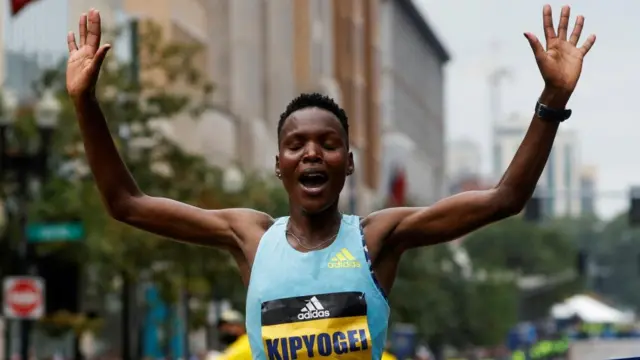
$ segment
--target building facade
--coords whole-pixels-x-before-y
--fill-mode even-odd
[[[8,2],[4,2],[4,4],[0,5],[0,23],[3,25],[0,25],[0,88],[4,87],[6,72],[5,58],[6,48],[6,30],[8,22],[6,18],[8,17]]]
[[[35,2],[0,28],[0,53],[0,79],[4,73],[12,75],[5,83],[26,89],[39,72],[34,70],[44,58],[57,60],[66,56],[66,44],[60,41],[68,30],[76,31],[79,15],[92,7],[100,10],[104,27],[110,29],[126,25],[131,19],[152,20],[162,28],[164,37],[169,40],[193,43],[203,47],[202,55],[196,62],[201,73],[214,84],[213,102],[216,108],[206,113],[198,120],[179,118],[172,122],[170,133],[189,150],[204,155],[212,164],[226,167],[234,165],[251,170],[272,171],[277,147],[276,125],[280,114],[291,99],[301,92],[318,91],[332,96],[345,108],[350,116],[352,147],[357,163],[357,172],[342,198],[359,198],[355,211],[369,211],[379,180],[380,155],[379,82],[378,0],[243,0],[157,0],[152,7],[145,0],[49,0]],[[128,61],[131,57],[130,34],[126,33],[118,40],[105,37],[104,41],[115,41],[112,54]],[[3,21],[8,19],[8,3],[0,8]]]
[[[379,147],[377,64],[378,45],[376,23],[377,17],[377,0],[326,1],[322,0],[235,1],[225,0],[192,0],[184,1],[163,0],[150,11],[145,0],[122,0],[127,14],[141,14],[161,24],[170,38],[199,43],[206,50],[203,71],[215,85],[213,99],[217,111],[205,115],[195,124],[192,120],[186,119],[176,122],[176,136],[193,149],[209,156],[215,165],[228,166],[235,163],[246,169],[272,172],[277,151],[277,122],[287,103],[299,93],[315,91],[330,95],[345,108],[350,117],[352,149],[356,158],[357,174],[346,188],[342,198],[344,209],[358,212],[367,211],[378,181]],[[350,207],[348,199],[361,199]],[[171,6],[179,6],[181,11],[171,10]]]
[[[479,145],[474,141],[467,139],[458,139],[460,140],[451,141],[447,144],[446,157],[446,174],[447,182],[450,184],[456,183],[465,179],[480,177],[482,160]]]
[[[580,173],[582,168],[580,162],[578,136],[572,129],[561,128],[558,132],[546,166],[539,181],[535,196],[542,197],[544,215],[553,217],[576,216],[581,215],[581,186]],[[528,117],[517,115],[512,115],[506,119],[496,123],[494,128],[493,161],[497,172],[492,175],[496,179],[500,178],[509,165],[527,131],[530,121]]]
[[[596,168],[592,166],[583,166],[580,173],[581,215],[587,216],[596,214],[596,200],[597,192],[596,188],[597,174]]]
[[[411,0],[388,0],[380,2],[381,80],[382,151],[383,157],[380,175],[381,179],[380,195],[385,196],[386,186],[395,168],[402,167],[407,175],[408,197],[420,205],[432,203],[446,195],[445,176],[444,111],[444,66],[449,59],[449,55],[415,6]]]
[[[339,93],[338,100],[349,115],[350,125],[350,140],[356,168],[355,173],[348,178],[348,184],[342,198],[343,210],[364,215],[373,210],[378,202],[376,190],[379,186],[380,152],[380,110],[379,73],[380,50],[378,22],[379,14],[378,0],[333,0],[333,72]],[[321,3],[327,3],[322,0],[312,0]]]

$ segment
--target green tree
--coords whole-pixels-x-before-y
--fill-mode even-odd
[[[577,256],[576,246],[572,242],[571,237],[554,227],[535,224],[525,221],[520,218],[511,218],[486,227],[470,235],[465,241],[465,245],[476,268],[484,269],[488,271],[506,269],[517,272],[522,275],[548,275],[555,274],[573,267]]]
[[[468,251],[475,273],[484,272],[490,278],[494,275],[506,275],[514,280],[520,277],[533,276],[543,276],[550,278],[575,270],[577,247],[571,232],[554,225],[546,225],[531,223],[519,218],[511,218],[489,226],[478,231],[467,237],[464,244]],[[514,282],[505,282],[501,284],[483,285],[494,287],[491,292],[483,292],[485,296],[473,298],[471,308],[484,308],[484,311],[474,311],[469,316],[476,319],[474,323],[495,324],[485,328],[486,333],[475,331],[482,339],[495,341],[505,336],[508,329],[520,318],[533,319],[545,316],[551,305],[580,290],[582,285],[580,278],[551,286],[543,286],[537,289],[519,290]],[[576,235],[580,227],[574,226]]]
[[[603,227],[602,231],[598,233],[593,245],[591,255],[592,259],[602,271],[600,275],[592,280],[595,290],[626,306],[640,310],[640,286],[630,286],[640,275],[640,229],[629,226],[628,214],[624,212],[613,219]]]
[[[185,152],[160,125],[181,118],[196,119],[210,107],[209,101],[213,88],[198,71],[195,62],[200,50],[196,45],[169,41],[164,37],[159,27],[151,22],[140,23],[139,46],[141,77],[133,76],[135,67],[112,56],[107,58],[100,76],[97,93],[114,139],[132,173],[145,192],[209,208],[237,206],[254,207],[276,215],[286,213],[287,197],[283,190],[259,175],[247,174],[244,186],[236,193],[225,193],[222,170],[212,167],[204,158]],[[87,236],[83,245],[63,244],[40,246],[39,253],[57,253],[61,256],[67,256],[91,268],[97,280],[91,286],[95,298],[102,299],[105,293],[117,290],[114,279],[122,278],[131,283],[145,279],[159,283],[166,301],[175,301],[180,291],[187,290],[191,296],[207,301],[213,296],[240,299],[245,293],[230,255],[215,250],[158,240],[158,236],[137,230],[110,219],[102,205],[87,166],[73,108],[66,94],[64,66],[48,70],[35,88],[38,92],[52,90],[57,93],[63,108],[52,152],[52,166],[55,170],[44,188],[39,200],[31,209],[32,218],[51,221],[77,219],[85,224]],[[196,317],[195,324],[203,321]]]

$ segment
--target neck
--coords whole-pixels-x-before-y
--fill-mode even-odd
[[[296,235],[303,238],[311,245],[315,243],[324,241],[338,232],[340,225],[342,216],[338,210],[337,203],[318,213],[310,214],[299,208],[290,210],[289,229]]]

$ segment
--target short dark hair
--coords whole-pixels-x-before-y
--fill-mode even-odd
[[[280,133],[286,119],[293,113],[301,109],[315,107],[331,112],[338,119],[344,130],[348,141],[349,132],[348,131],[349,127],[347,114],[333,99],[328,96],[317,93],[303,93],[291,101],[287,106],[284,112],[280,116],[277,128],[277,136],[280,140]]]

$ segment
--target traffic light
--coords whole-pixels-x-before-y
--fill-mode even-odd
[[[640,187],[635,186],[631,188],[630,197],[629,221],[629,225],[632,227],[640,226]]]
[[[579,250],[577,255],[576,264],[576,270],[579,276],[583,277],[587,275],[588,267],[588,256],[586,251],[584,250]]]
[[[45,256],[41,256],[36,260],[39,275],[44,278],[46,286],[46,307],[47,314],[51,314],[61,311],[67,311],[73,313],[78,313],[80,309],[80,301],[82,294],[82,290],[80,286],[80,267],[78,263],[66,257],[69,255],[54,252]]]
[[[527,203],[524,210],[524,217],[525,221],[538,222],[542,219],[542,201],[540,197],[533,196]]]

